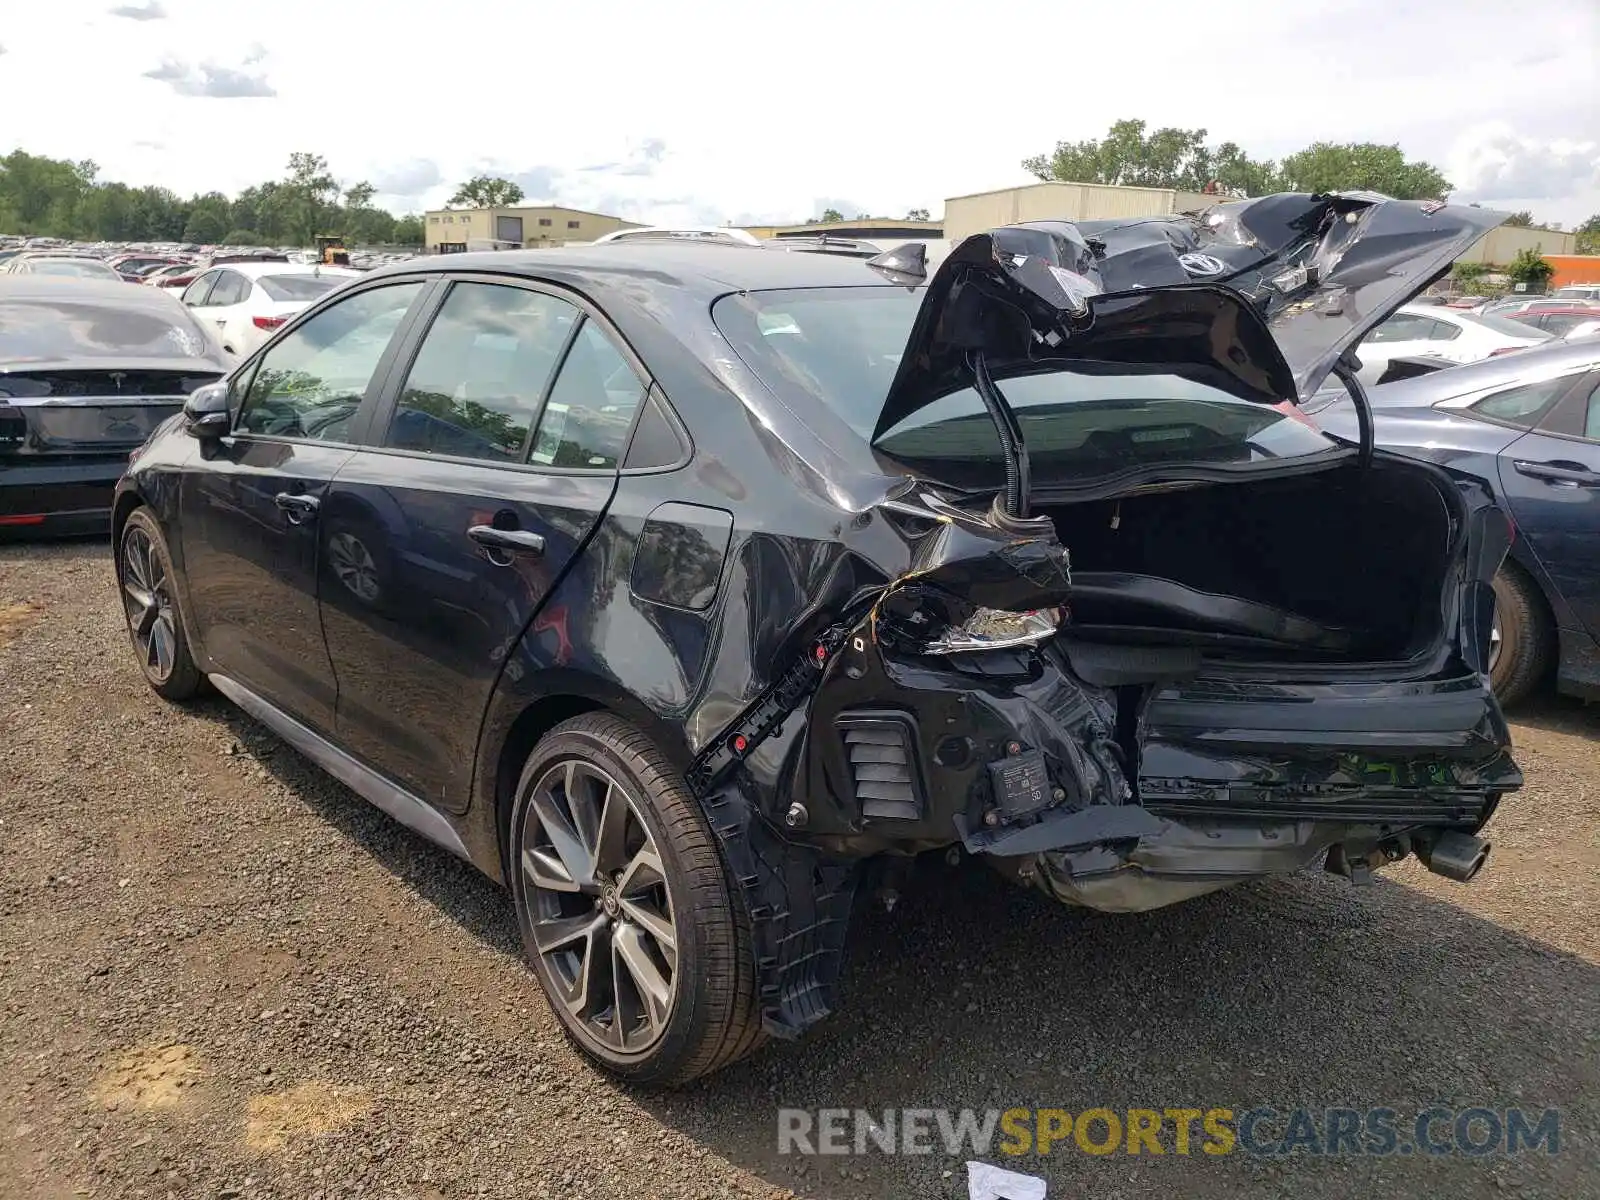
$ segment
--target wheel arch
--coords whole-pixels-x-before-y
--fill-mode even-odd
[[[509,831],[516,786],[529,755],[540,740],[561,723],[586,713],[607,712],[626,720],[644,732],[679,770],[686,770],[691,757],[680,732],[650,710],[644,702],[607,681],[583,673],[559,670],[541,672],[541,693],[530,696],[499,692],[492,702],[479,745],[474,807],[487,816],[492,814],[492,830],[483,828],[488,822],[480,820],[480,833],[492,833],[494,858],[502,883],[506,877]]]
[[[1554,655],[1559,629],[1563,623],[1564,602],[1559,605],[1552,597],[1548,579],[1541,567],[1533,566],[1523,560],[1521,556],[1514,552],[1507,554],[1501,565],[1501,569],[1520,575],[1527,583],[1528,587],[1545,620],[1544,636],[1547,643],[1547,649]]]

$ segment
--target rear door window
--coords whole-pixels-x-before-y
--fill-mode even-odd
[[[644,386],[621,351],[598,324],[586,319],[573,341],[539,421],[529,457],[532,463],[565,468],[600,469],[616,467],[625,447],[633,419],[644,394]]]
[[[415,281],[366,290],[324,309],[271,346],[262,357],[245,399],[236,430],[241,433],[337,442],[348,440],[349,425],[372,383],[375,372],[401,322],[423,285]]]
[[[1487,420],[1524,429],[1533,429],[1572,386],[1573,376],[1569,374],[1533,383],[1500,390],[1482,398],[1470,405],[1467,411]]]
[[[530,432],[551,377],[580,314],[574,306],[554,296],[517,287],[457,281],[432,322],[411,365],[384,440],[386,446],[402,450],[509,463],[524,462]]]
[[[242,303],[249,297],[251,287],[250,281],[239,273],[230,271],[223,271],[219,275],[205,303],[207,307],[233,306]]]
[[[193,307],[203,306],[207,303],[210,292],[222,273],[214,271],[204,273],[197,278],[187,287],[182,296],[182,302],[186,305]]]
[[[1400,313],[1393,316],[1373,330],[1366,340],[1373,343],[1425,340],[1429,338],[1432,327],[1440,323],[1428,318],[1411,314]]]

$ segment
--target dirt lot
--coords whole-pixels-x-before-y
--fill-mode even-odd
[[[892,913],[866,911],[856,929],[845,1011],[798,1045],[778,1046],[677,1096],[634,1095],[597,1077],[566,1046],[519,954],[511,912],[495,887],[378,814],[221,701],[179,711],[149,695],[131,660],[102,546],[0,547],[0,1197],[238,1197],[697,1196],[936,1197],[966,1195],[963,1162],[942,1156],[796,1159],[776,1153],[776,1107],[1156,1107],[1560,1107],[1561,1153],[1477,1158],[1092,1157],[1072,1149],[1004,1164],[1050,1177],[1053,1197],[1443,1196],[1600,1196],[1600,710],[1551,702],[1516,725],[1528,787],[1494,819],[1495,856],[1478,882],[1458,887],[1407,864],[1361,891],[1321,874],[1242,889],[1146,916],[1110,917],[1061,909],[978,874],[924,870]]]

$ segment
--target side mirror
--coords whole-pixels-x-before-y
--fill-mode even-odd
[[[228,404],[228,385],[220,381],[202,386],[191,393],[186,401],[183,409],[186,429],[191,436],[201,439],[213,439],[225,436],[230,431],[231,421]]]

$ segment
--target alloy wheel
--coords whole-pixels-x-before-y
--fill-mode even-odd
[[[604,770],[579,758],[557,761],[532,786],[519,854],[532,942],[556,1002],[564,1006],[574,1027],[604,1050],[632,1055],[649,1049],[665,1032],[678,990],[678,931],[660,849],[642,816],[640,800]]]
[[[335,575],[348,590],[365,603],[374,603],[380,595],[377,566],[370,552],[360,539],[348,532],[338,532],[329,537],[328,547],[329,563]]]
[[[177,651],[176,618],[165,568],[148,534],[141,527],[129,527],[123,541],[122,591],[126,617],[136,647],[140,653],[147,673],[157,682],[164,682],[172,675]]]

